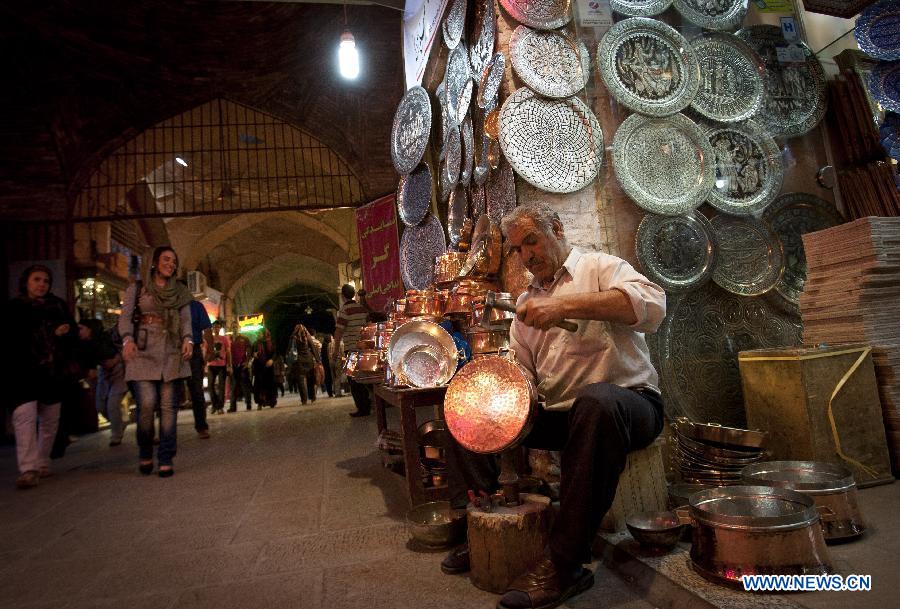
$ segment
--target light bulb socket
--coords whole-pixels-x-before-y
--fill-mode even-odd
[[[355,45],[355,39],[353,35],[349,29],[345,29],[342,34],[340,40],[342,44],[346,42],[351,43]]]

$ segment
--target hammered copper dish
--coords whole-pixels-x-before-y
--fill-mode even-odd
[[[429,346],[455,356],[457,352],[457,347],[452,337],[445,329],[430,321],[414,320],[407,322],[396,328],[389,342],[387,352],[387,361],[396,375],[400,370],[402,361],[408,351],[424,346]]]
[[[411,509],[406,515],[407,527],[412,538],[426,547],[435,549],[453,546],[463,540],[466,527],[466,516],[455,516],[448,501],[437,501],[419,505]]]
[[[398,376],[407,382],[410,386],[423,388],[440,386],[449,381],[456,369],[457,363],[457,352],[449,352],[442,348],[429,345],[419,345],[408,350],[400,360],[397,370]]]
[[[673,511],[659,511],[655,512],[642,512],[626,517],[626,526],[634,539],[643,547],[650,550],[670,550],[676,545],[680,538],[685,525]]]

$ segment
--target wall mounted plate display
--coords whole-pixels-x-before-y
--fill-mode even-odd
[[[750,218],[739,218],[721,214],[714,217],[711,222],[719,248],[716,264],[713,274],[713,281],[726,290],[737,295],[754,296],[764,294],[776,286],[784,271],[784,257],[781,243],[773,230],[766,223]]]
[[[617,13],[633,17],[650,17],[662,13],[671,6],[673,0],[611,0],[610,5],[612,10]]]
[[[464,186],[469,186],[471,180],[474,167],[474,159],[475,151],[474,134],[472,120],[470,116],[466,116],[460,127],[462,139],[462,163],[460,173],[459,182]]]
[[[674,0],[673,4],[675,8],[684,18],[698,26],[707,29],[732,31],[740,27],[749,8],[749,0],[716,0],[712,1],[694,0]]]
[[[442,31],[445,44],[449,49],[454,49],[459,45],[465,28],[467,0],[453,0],[446,17],[443,22]]]
[[[885,110],[900,113],[900,60],[891,62],[879,62],[871,72],[868,83],[871,94]]]
[[[854,29],[854,34],[860,49],[873,58],[884,60],[900,60],[900,4],[895,0],[882,0],[864,9],[858,18]]]
[[[477,0],[476,11],[474,22],[474,29],[469,39],[470,43],[469,55],[472,74],[481,76],[485,67],[494,55],[496,36],[496,25],[493,0]]]
[[[419,85],[408,90],[401,100],[395,115],[392,127],[391,140],[391,155],[396,171],[402,175],[410,173],[419,163],[422,159],[428,144],[432,118],[430,101],[426,90]]]
[[[449,112],[457,124],[461,122],[466,113],[472,94],[472,82],[470,72],[469,60],[465,44],[462,44],[450,51],[447,62],[444,82],[446,99]]]
[[[500,0],[500,3],[510,16],[526,26],[537,29],[555,29],[566,25],[571,19],[571,11],[570,0]]]
[[[479,108],[485,108],[493,103],[497,96],[504,75],[506,59],[502,53],[496,53],[491,59],[485,67],[481,75],[477,98],[477,104]]]
[[[512,210],[517,204],[514,172],[509,162],[501,160],[496,171],[492,172],[485,186],[486,202],[486,212],[492,222],[499,224],[503,216]]]
[[[765,100],[765,68],[761,59],[743,40],[731,34],[719,33],[706,33],[692,39],[691,44],[699,63],[701,75],[700,87],[690,107],[706,118],[722,122],[734,122],[749,119],[758,112]]]
[[[677,216],[645,215],[638,228],[636,236],[636,250],[638,259],[646,276],[669,292],[684,292],[706,283],[711,277],[714,268],[717,249],[714,235],[709,221],[699,211],[685,215]]]
[[[429,166],[425,163],[420,163],[410,174],[401,177],[397,194],[397,201],[398,211],[401,221],[407,226],[415,226],[422,222],[431,207],[432,185],[432,176]]]
[[[448,204],[447,223],[449,242],[451,247],[456,248],[458,245],[462,236],[464,224],[468,214],[468,198],[467,189],[459,183],[450,195]]]
[[[439,220],[429,212],[422,224],[405,228],[401,239],[400,250],[400,258],[401,276],[406,289],[424,290],[433,282],[434,274],[434,260],[446,251],[446,242],[443,228]]]
[[[569,97],[579,92],[587,83],[590,70],[590,57],[584,44],[559,31],[541,31],[522,26],[518,26],[510,38],[510,54],[512,66],[515,72],[527,86],[540,95],[548,97],[559,98]]]

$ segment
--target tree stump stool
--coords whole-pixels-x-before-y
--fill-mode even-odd
[[[494,593],[504,593],[512,581],[540,558],[548,541],[549,529],[549,498],[539,495],[521,493],[521,505],[511,507],[499,506],[488,512],[471,504],[467,507],[468,537],[471,570],[470,579],[476,587]]]

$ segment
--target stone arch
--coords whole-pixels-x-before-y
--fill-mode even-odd
[[[226,295],[235,308],[234,314],[245,314],[252,313],[268,299],[292,284],[301,283],[319,288],[328,293],[337,293],[339,275],[336,267],[322,260],[293,252],[289,252],[275,257],[264,264],[250,269],[232,284]],[[255,283],[263,283],[263,289],[255,293],[244,296],[246,289]]]

